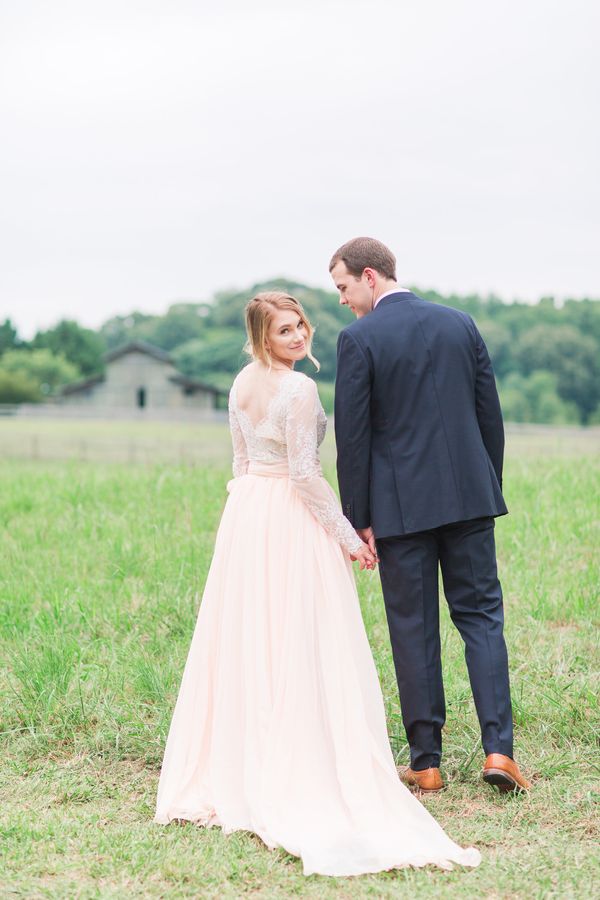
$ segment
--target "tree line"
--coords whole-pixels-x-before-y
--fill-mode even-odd
[[[0,324],[0,403],[40,402],[59,393],[62,386],[103,371],[103,353],[133,339],[144,340],[170,352],[177,369],[226,391],[247,358],[244,353],[243,308],[248,299],[260,290],[283,289],[301,300],[316,328],[313,350],[322,367],[316,377],[325,409],[332,411],[337,333],[352,319],[349,311],[339,305],[337,294],[284,279],[257,284],[245,291],[219,291],[210,302],[174,303],[163,316],[137,312],[108,319],[98,330],[84,328],[74,321],[62,320],[55,327],[38,332],[31,341],[22,340],[9,319]],[[593,299],[569,299],[559,305],[552,297],[544,297],[537,304],[506,303],[496,296],[444,296],[436,292],[413,290],[428,301],[459,308],[474,317],[488,347],[498,382],[504,416],[508,421],[559,424],[600,424],[600,301]],[[303,370],[315,374],[309,362],[302,363]]]

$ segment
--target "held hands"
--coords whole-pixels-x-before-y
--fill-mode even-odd
[[[372,554],[375,558],[377,562],[379,562],[377,554],[374,532],[372,526],[364,529],[357,529],[357,533],[360,538],[367,544]]]
[[[361,571],[365,569],[372,570],[375,568],[377,561],[377,557],[372,553],[367,544],[363,542],[362,546],[353,554],[351,554],[351,560],[359,562],[360,569]]]
[[[357,551],[351,555],[351,560],[359,562],[361,572],[365,569],[373,570],[379,561],[376,550],[375,538],[372,526],[365,529],[356,529],[357,536],[363,541],[362,547]]]

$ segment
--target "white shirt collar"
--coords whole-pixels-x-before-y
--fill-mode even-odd
[[[390,295],[398,293],[410,293],[409,289],[401,287],[397,287],[391,290],[390,290],[378,297],[373,306],[374,310],[381,300]]]

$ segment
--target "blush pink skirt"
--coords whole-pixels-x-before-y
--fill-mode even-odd
[[[349,557],[314,518],[292,486],[284,469],[265,472],[260,466],[231,482],[204,594],[172,720],[159,783],[155,821],[188,820],[202,826],[218,825],[227,833],[239,830],[254,832],[271,848],[280,847],[302,859],[304,874],[355,875],[400,867],[433,864],[448,869],[455,863],[475,867],[481,859],[477,849],[458,847],[398,778],[388,738],[380,686],[363,623]]]

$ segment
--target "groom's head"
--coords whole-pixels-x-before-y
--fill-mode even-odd
[[[377,298],[395,286],[396,282],[396,259],[390,250],[378,240],[367,237],[357,237],[345,243],[333,254],[328,268],[340,295],[340,304],[348,306],[359,319],[371,311]]]

